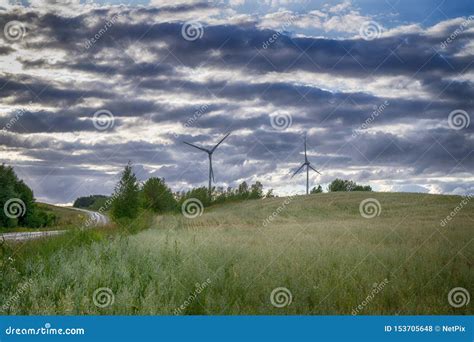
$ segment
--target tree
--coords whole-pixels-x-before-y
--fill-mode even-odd
[[[12,168],[2,164],[0,167],[0,226],[5,227],[15,227],[18,223],[17,219],[6,216],[4,209],[5,203],[9,200],[17,197],[14,187],[15,184],[18,180]]]
[[[317,189],[316,187],[313,187],[310,192],[311,194],[322,193],[323,191],[322,187],[320,186],[322,185],[318,185]]]
[[[266,192],[265,198],[272,198],[276,196],[273,194],[273,189],[269,188],[271,189],[268,189],[267,194]]]
[[[328,190],[329,192],[346,191],[372,191],[372,189],[369,185],[365,186],[359,185],[354,182],[349,180],[336,179],[329,185]]]
[[[150,208],[155,212],[161,212],[170,211],[176,209],[177,203],[170,188],[166,185],[164,179],[153,177],[146,181],[143,187],[144,204],[146,208]]]
[[[248,184],[244,181],[239,185],[237,190],[237,194],[240,199],[247,199],[249,195],[249,193]]]
[[[257,181],[255,181],[257,182],[250,186],[252,187],[251,188],[250,193],[248,197],[250,199],[258,199],[263,197],[263,186],[261,182]]]
[[[38,208],[35,201],[33,191],[21,180],[17,176],[12,167],[2,164],[0,167],[0,227],[16,227],[18,226],[35,228],[48,226],[54,224],[56,219],[55,215],[46,213]],[[7,201],[9,203],[6,208]]]
[[[328,191],[331,192],[344,191],[348,191],[348,181],[340,179],[336,179],[330,183],[328,187]]]
[[[187,192],[180,198],[179,205],[181,207],[185,200],[192,198],[197,199],[202,203],[205,208],[211,204],[211,200],[209,197],[208,192],[208,188],[206,187],[198,187],[200,188],[195,188]]]
[[[131,162],[129,161],[122,172],[120,180],[116,186],[114,192],[111,211],[114,218],[133,218],[137,217],[140,208],[139,193],[139,184],[133,171]]]
[[[24,204],[26,209],[24,214],[18,218],[18,225],[26,227],[28,226],[35,227],[42,226],[47,223],[40,218],[34,217],[38,214],[35,209],[35,200],[33,195],[33,191],[21,180],[18,180],[15,185],[14,189],[18,197]]]
[[[82,208],[94,210],[98,210],[102,207],[104,207],[106,202],[106,201],[110,198],[104,195],[89,195],[91,196],[77,198],[74,202],[73,207],[80,208]]]

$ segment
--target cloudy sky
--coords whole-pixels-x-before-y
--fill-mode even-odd
[[[317,0],[255,1],[237,0],[208,2],[155,0],[122,4],[118,1],[99,2],[67,0],[17,1],[0,0],[0,161],[13,166],[17,172],[33,189],[38,199],[52,203],[70,203],[79,195],[110,194],[125,163],[131,159],[140,180],[153,176],[164,177],[175,191],[206,184],[208,162],[205,154],[182,143],[186,141],[209,147],[227,132],[233,132],[214,154],[216,186],[233,186],[244,180],[251,182],[258,180],[279,194],[304,193],[305,177],[302,173],[291,180],[290,175],[303,161],[303,135],[307,134],[309,160],[323,175],[311,174],[311,184],[326,186],[334,178],[341,177],[372,185],[375,190],[465,194],[474,192],[474,101],[474,5],[473,1],[411,0],[321,1]]]

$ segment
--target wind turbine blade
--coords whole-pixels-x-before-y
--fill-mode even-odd
[[[211,152],[213,152],[231,133],[232,132],[229,132],[211,149]]]
[[[190,146],[194,147],[198,149],[209,153],[210,152],[206,149],[190,143],[184,141],[183,143],[184,143]]]
[[[292,178],[307,164],[303,164],[298,168],[299,169],[295,171],[291,178]]]
[[[314,171],[321,175],[322,174],[310,165],[308,165],[309,167],[310,168]]]

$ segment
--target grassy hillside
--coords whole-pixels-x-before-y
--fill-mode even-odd
[[[57,206],[43,203],[38,203],[38,207],[46,211],[50,211],[54,213],[58,218],[57,225],[63,227],[63,226],[78,225],[82,223],[87,217],[87,214],[70,208]]]
[[[192,219],[177,215],[157,217],[150,228],[137,234],[106,239],[93,239],[75,248],[73,243],[62,249],[40,255],[28,254],[25,261],[14,261],[15,272],[9,272],[0,295],[2,302],[11,297],[22,283],[31,280],[32,284],[7,311],[16,314],[468,314],[474,313],[472,302],[457,309],[448,303],[448,294],[454,287],[464,287],[474,296],[474,230],[474,202],[468,202],[444,228],[439,224],[461,201],[462,197],[395,193],[333,193],[249,201],[207,208],[202,216]],[[373,218],[363,218],[359,211],[360,202],[369,197],[377,199],[381,206],[380,215]],[[271,292],[284,293],[275,297],[271,300]],[[274,214],[273,221],[265,220]]]

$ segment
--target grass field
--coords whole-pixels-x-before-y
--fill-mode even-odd
[[[4,246],[3,259],[12,253],[14,259],[2,264],[4,277],[0,299],[5,313],[12,314],[317,314],[474,314],[472,302],[457,308],[449,304],[448,295],[451,289],[461,287],[474,295],[474,203],[468,201],[443,228],[439,223],[461,203],[462,197],[398,193],[333,193],[249,201],[206,208],[202,216],[190,220],[178,214],[155,217],[150,228],[134,234],[103,235],[97,231],[72,234],[44,242],[27,243],[17,252],[18,246]],[[379,216],[364,219],[359,212],[359,204],[370,196],[380,202]],[[265,220],[274,213],[274,220]]]

